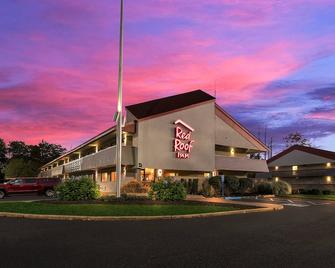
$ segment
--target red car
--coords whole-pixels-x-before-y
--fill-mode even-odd
[[[7,195],[13,194],[28,193],[33,193],[44,194],[48,197],[52,197],[55,196],[55,186],[61,182],[61,179],[57,178],[16,178],[0,184],[0,199],[3,199]]]

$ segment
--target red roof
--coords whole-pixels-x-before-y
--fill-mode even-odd
[[[296,150],[302,151],[322,157],[327,158],[334,160],[335,160],[335,152],[319,149],[311,147],[308,147],[300,145],[294,145],[276,155],[266,161],[269,163],[270,163],[293,151]]]
[[[133,105],[127,106],[126,105],[126,109],[132,113],[137,119],[141,119],[172,111],[186,107],[215,99],[214,97],[201,90],[196,90],[194,91],[188,92],[163,98],[153,100]]]

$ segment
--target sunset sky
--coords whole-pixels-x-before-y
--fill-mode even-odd
[[[125,0],[125,52],[124,75],[124,101],[126,105],[196,89],[202,89],[214,95],[216,90],[217,102],[226,110],[257,135],[267,126],[268,137],[272,137],[277,151],[282,149],[282,137],[293,131],[298,131],[312,139],[314,145],[322,149],[335,150],[335,0],[248,1],[214,0]],[[118,44],[119,0],[113,0],[56,0],[1,0],[0,23],[0,136],[6,140],[23,140],[29,143],[36,143],[43,139],[50,142],[62,144],[69,149],[113,125],[113,114],[116,109]]]

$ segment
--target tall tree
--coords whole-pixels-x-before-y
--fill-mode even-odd
[[[24,143],[25,142],[19,141],[10,141],[8,147],[8,152],[10,156],[10,158],[29,158],[30,154],[29,146]]]
[[[5,143],[4,140],[0,138],[0,178],[1,180],[4,176],[4,168],[6,164],[7,160],[7,148]]]
[[[307,138],[302,135],[302,134],[298,132],[293,132],[295,133],[291,133],[284,137],[283,140],[285,141],[286,145],[287,148],[292,146],[295,145],[299,145],[311,147],[312,145],[311,141]]]
[[[67,149],[61,146],[62,145],[55,144],[51,144],[43,140],[38,144],[38,145],[40,153],[40,162],[43,164],[47,163],[58,157],[63,154],[66,150]]]

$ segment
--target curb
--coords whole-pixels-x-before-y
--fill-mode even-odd
[[[202,218],[224,216],[233,215],[254,213],[261,212],[266,212],[280,210],[284,208],[281,204],[277,206],[267,207],[260,207],[252,209],[246,209],[230,211],[218,212],[206,213],[196,214],[178,215],[156,216],[86,216],[64,215],[53,215],[33,214],[29,214],[6,212],[0,212],[0,217],[15,218],[37,219],[54,220],[63,220],[72,221],[76,220],[83,221],[136,221],[159,220],[166,220],[183,219]]]

